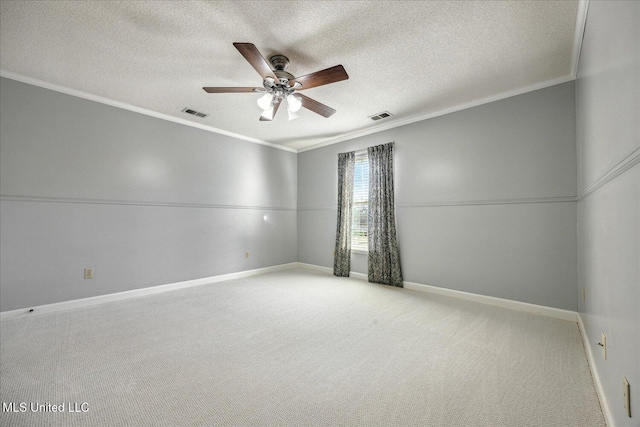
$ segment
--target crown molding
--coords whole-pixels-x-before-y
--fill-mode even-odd
[[[290,152],[297,153],[296,149],[231,132],[179,118],[122,102],[74,89],[40,80],[3,69],[0,69],[0,76],[6,78],[39,87],[88,100],[145,115],[214,133],[257,144]]]
[[[0,69],[0,77],[6,78],[88,100],[146,115],[160,119],[254,143],[294,153],[299,153],[324,147],[330,145],[383,131],[459,111],[500,100],[575,80],[574,75],[568,75],[502,93],[426,114],[415,116],[359,131],[347,133],[335,138],[307,147],[297,149],[265,141],[186,120],[96,95],[40,80],[3,69]]]
[[[579,62],[586,23],[588,8],[589,4],[589,0],[579,0],[576,21],[573,47],[572,51],[571,74],[574,79],[577,78]]]
[[[511,90],[487,97],[479,99],[463,104],[458,105],[442,110],[395,121],[387,124],[374,127],[354,132],[344,134],[338,137],[308,147],[300,148],[296,151],[299,153],[313,150],[345,141],[399,127],[414,123],[478,106],[549,87],[575,80],[572,75],[566,75],[561,77],[545,81],[528,86]]]

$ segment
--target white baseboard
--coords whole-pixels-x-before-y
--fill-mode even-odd
[[[566,310],[533,304],[511,300],[487,296],[421,284],[404,281],[403,285],[405,289],[421,291],[480,303],[515,310],[573,322],[578,322],[577,312]],[[332,268],[298,262],[298,267],[329,274],[334,273]],[[367,280],[368,278],[366,274],[350,272],[350,277],[356,279]]]
[[[298,262],[296,263],[297,267],[327,274],[333,274],[333,269],[329,267],[326,267],[317,265]]]
[[[328,274],[333,274],[333,268],[304,263],[298,262],[296,267],[310,270]],[[350,278],[361,280],[368,280],[368,275],[366,274],[350,271],[349,279]]]
[[[127,291],[80,299],[15,310],[0,312],[0,322],[9,320],[35,316],[115,301],[174,290],[252,276],[280,270],[295,268],[301,268],[328,274],[333,274],[333,268],[297,262],[227,274]],[[510,309],[517,310],[549,317],[576,322],[579,320],[576,312],[543,306],[516,301],[475,294],[404,281],[404,288],[414,290],[447,296]],[[350,277],[359,280],[368,280],[367,274],[350,272]]]
[[[36,316],[79,308],[136,297],[155,294],[180,289],[247,277],[287,269],[296,268],[298,263],[294,262],[290,263],[221,275],[220,275],[174,283],[97,296],[49,304],[21,309],[0,312],[0,322],[28,317]]]
[[[573,322],[577,322],[577,313],[573,311],[544,306],[523,302],[482,295],[421,284],[404,281],[404,288],[408,289],[421,291],[485,304],[544,316]]]
[[[591,344],[588,338],[582,318],[579,313],[577,313],[578,321],[578,325],[583,341],[590,370],[595,384],[596,390],[604,417],[607,426],[612,427],[614,426],[613,419],[609,407],[596,366]]]

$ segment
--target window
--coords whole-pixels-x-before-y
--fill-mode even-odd
[[[352,226],[351,249],[354,250],[368,251],[368,242],[367,238],[368,228],[368,204],[369,182],[369,165],[367,153],[366,151],[360,154],[356,153],[354,169],[354,195],[352,217]]]

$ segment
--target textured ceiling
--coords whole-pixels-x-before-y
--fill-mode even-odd
[[[302,148],[414,119],[503,94],[570,77],[578,1],[329,1],[228,1],[206,2],[166,1],[2,1],[0,13],[0,67],[4,71],[91,94],[251,138],[295,148]],[[273,122],[258,122],[261,111],[255,101],[261,96],[253,93],[206,94],[202,86],[260,86],[262,79],[233,46],[233,42],[253,42],[265,57],[281,52],[292,61],[288,70],[297,77],[342,63],[349,75],[349,80],[303,91],[308,96],[337,110],[329,119],[303,109],[298,120],[288,121],[286,111],[281,109]],[[210,114],[207,118],[199,119],[180,112],[185,106]],[[395,116],[373,123],[368,116],[387,110]]]

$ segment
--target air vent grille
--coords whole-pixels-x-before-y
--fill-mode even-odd
[[[392,114],[387,111],[384,112],[382,112],[368,117],[372,120],[375,121],[376,121],[387,118],[392,116]]]
[[[206,113],[199,112],[190,108],[187,107],[183,109],[182,112],[193,115],[197,117],[204,118],[208,116],[210,114],[204,114]]]

